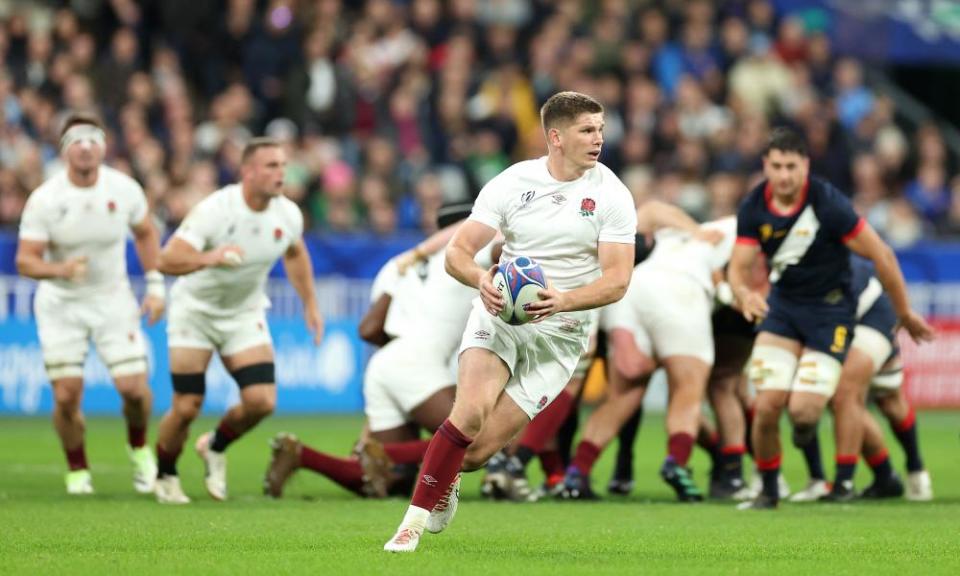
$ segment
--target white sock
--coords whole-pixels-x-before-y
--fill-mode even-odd
[[[430,511],[416,506],[410,505],[401,523],[401,526],[416,528],[422,531],[425,527]]]

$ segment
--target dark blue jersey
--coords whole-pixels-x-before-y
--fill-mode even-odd
[[[758,245],[767,258],[774,292],[792,299],[807,300],[833,300],[851,296],[850,252],[845,243],[860,232],[865,223],[854,211],[850,202],[841,192],[824,180],[810,177],[801,192],[801,199],[790,212],[781,212],[774,207],[770,187],[763,181],[745,198],[738,211],[738,243]]]

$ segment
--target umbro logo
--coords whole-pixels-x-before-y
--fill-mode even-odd
[[[486,340],[490,337],[490,333],[488,331],[482,330],[477,330],[474,334],[475,338],[479,340]]]
[[[567,200],[567,199],[564,195],[557,193],[558,194],[554,194],[552,198],[552,202],[556,205],[560,205],[564,204]]]
[[[437,479],[430,475],[424,474],[422,477],[422,482],[427,485],[434,488],[437,484]]]

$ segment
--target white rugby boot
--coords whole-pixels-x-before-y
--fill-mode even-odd
[[[170,475],[156,479],[154,486],[154,492],[158,503],[164,504],[181,505],[188,504],[192,501],[183,491],[178,476],[168,476]]]
[[[88,469],[70,470],[65,476],[66,490],[69,495],[89,495],[94,494],[94,489],[92,483],[92,476]]]
[[[227,463],[225,454],[213,451],[210,447],[214,433],[208,432],[199,437],[195,445],[196,452],[204,462],[206,472],[204,481],[207,492],[214,500],[223,501],[227,500],[227,483],[226,479]]]
[[[929,473],[925,470],[909,473],[907,477],[905,497],[910,501],[931,501],[933,497],[932,483]]]
[[[456,512],[458,505],[461,476],[459,472],[444,495],[430,513],[426,523],[426,529],[432,533],[438,533],[443,531],[449,524],[452,520]]]
[[[393,537],[385,543],[383,549],[389,552],[414,552],[418,545],[424,530],[427,519],[430,513],[427,510],[410,505],[404,518]]]
[[[131,462],[134,466],[133,477],[133,485],[136,492],[143,494],[149,494],[154,492],[154,487],[157,475],[157,464],[153,453],[149,447],[145,446],[138,448],[130,448],[128,445],[128,452]]]
[[[817,502],[821,497],[830,493],[831,489],[831,485],[826,481],[822,479],[811,479],[807,484],[805,488],[801,490],[789,497],[789,501],[794,503]]]

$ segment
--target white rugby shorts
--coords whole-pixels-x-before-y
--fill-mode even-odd
[[[126,364],[146,361],[146,347],[140,324],[140,313],[139,306],[129,286],[118,286],[112,291],[74,298],[57,296],[41,288],[37,292],[34,302],[34,310],[44,362],[49,375],[56,374],[79,366],[82,371],[91,339],[105,365],[112,374]]]
[[[438,391],[456,385],[456,379],[449,366],[449,346],[433,346],[430,341],[409,337],[401,337],[393,340],[374,353],[368,362],[364,378],[364,409],[371,431],[376,432],[400,427],[412,421],[411,412]]]
[[[224,357],[261,345],[272,345],[272,340],[264,309],[245,311],[232,316],[215,316],[179,305],[172,301],[169,309],[167,326],[168,344],[169,348],[189,348],[215,350]]]
[[[651,267],[638,272],[634,275],[627,293],[621,300],[604,308],[601,313],[601,324],[606,331],[619,328],[632,332],[638,348],[649,357],[661,359],[676,356],[693,356],[713,366],[715,355],[711,321],[712,305],[703,287],[692,278],[673,272],[660,271]]]
[[[550,403],[565,388],[586,348],[589,335],[589,312],[565,313],[548,318],[539,323],[514,326],[506,323],[486,311],[478,297],[465,328],[459,353],[471,348],[482,348],[492,351],[504,361],[511,374],[504,390],[516,404],[532,419]]]

